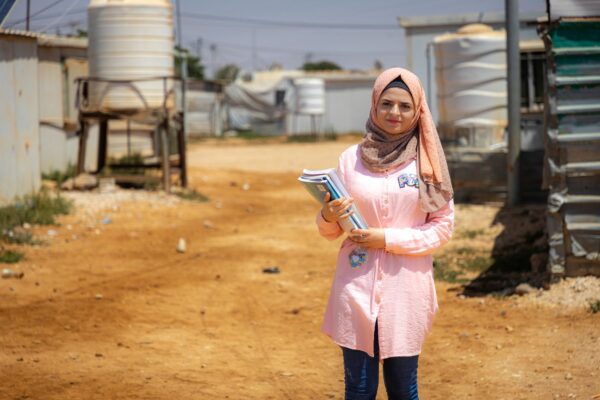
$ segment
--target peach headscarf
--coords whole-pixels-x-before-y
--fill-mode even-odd
[[[391,68],[382,72],[376,79],[373,89],[370,116],[367,122],[367,134],[361,145],[361,156],[367,168],[377,171],[394,167],[402,163],[416,151],[419,173],[421,184],[419,188],[421,208],[427,212],[433,212],[444,206],[453,196],[453,191],[446,161],[442,146],[426,100],[424,90],[419,79],[414,73],[402,68]],[[376,123],[376,107],[380,97],[388,84],[398,78],[402,79],[409,89],[413,99],[416,112],[406,135],[391,135],[376,131],[383,131]],[[410,134],[415,128],[419,130],[413,134]]]

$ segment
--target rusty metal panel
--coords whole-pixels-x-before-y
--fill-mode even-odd
[[[39,145],[38,112],[37,48],[37,44],[35,38],[13,35],[5,35],[0,33],[0,80],[3,84],[3,89],[0,93],[0,202],[5,203],[11,201],[14,197],[32,193],[39,189],[41,181],[40,172]]]
[[[545,118],[546,132],[546,155],[544,183],[551,190],[548,202],[548,223],[550,254],[549,271],[556,275],[574,276],[585,274],[600,275],[600,18],[576,19],[562,18],[558,21],[552,21],[544,25],[542,31],[548,63],[548,87]]]

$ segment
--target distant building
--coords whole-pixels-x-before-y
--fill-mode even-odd
[[[370,108],[372,87],[379,71],[369,71],[359,72],[343,70],[339,71],[307,72],[298,70],[278,70],[274,71],[262,71],[238,80],[225,88],[225,100],[228,109],[229,127],[233,129],[251,129],[259,133],[275,135],[311,133],[314,129],[310,116],[299,113],[297,79],[313,78],[322,80],[324,85],[324,109],[322,114],[315,117],[317,132],[327,134],[341,134],[363,132]]]

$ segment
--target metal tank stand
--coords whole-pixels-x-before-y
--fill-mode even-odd
[[[137,169],[161,169],[162,187],[168,194],[171,190],[171,175],[179,175],[179,182],[182,187],[187,187],[188,183],[187,174],[186,143],[184,121],[184,112],[175,110],[173,105],[169,106],[167,99],[174,96],[174,89],[168,89],[167,80],[179,81],[174,77],[166,77],[146,78],[135,80],[111,80],[87,77],[77,79],[77,90],[76,103],[79,110],[79,129],[77,133],[79,140],[77,167],[77,174],[85,172],[86,152],[90,126],[95,122],[99,125],[97,162],[96,169],[91,173],[99,174],[108,166],[111,171],[111,175],[117,182],[139,184],[148,183],[151,179],[145,175],[128,175],[118,171]],[[148,105],[141,92],[135,87],[136,82],[162,79],[164,89],[162,107],[156,108],[145,107],[138,109],[110,109],[90,106],[89,97],[89,82],[101,82],[107,84],[102,97],[108,92],[111,85],[129,88],[138,95],[143,104]],[[127,130],[127,155],[131,158],[130,123],[137,122],[155,126],[152,136],[153,147],[153,153],[151,157],[145,158],[142,162],[122,164],[107,164],[109,133],[108,125],[110,120],[122,120],[126,122]],[[102,100],[97,102],[102,105]]]

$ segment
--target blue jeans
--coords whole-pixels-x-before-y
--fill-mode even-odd
[[[345,379],[345,400],[376,400],[379,378],[379,361],[378,331],[376,323],[374,339],[374,357],[370,357],[367,353],[342,347],[344,361]],[[395,357],[384,359],[383,366],[384,381],[389,400],[418,400],[417,370],[418,366],[418,355],[410,357]]]

